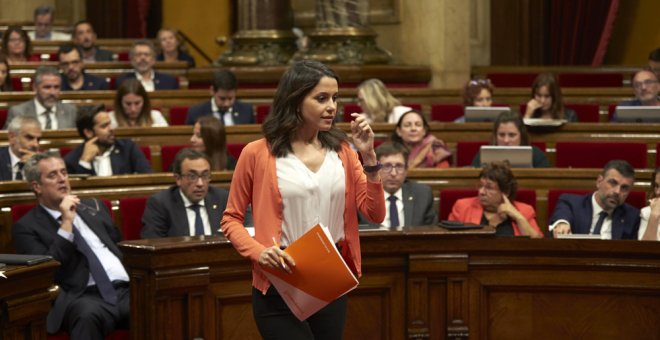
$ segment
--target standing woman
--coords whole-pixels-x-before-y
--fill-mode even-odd
[[[160,52],[157,56],[156,60],[159,61],[169,62],[184,61],[188,62],[189,67],[195,67],[195,61],[193,57],[183,51],[179,38],[179,34],[176,30],[168,28],[163,28],[158,31],[157,37],[160,48]]]
[[[138,79],[129,79],[122,82],[117,90],[114,102],[115,111],[109,112],[112,127],[159,127],[168,126],[167,122],[159,110],[151,110],[150,102],[148,94]]]
[[[208,156],[211,162],[211,171],[234,170],[236,165],[236,161],[227,151],[225,127],[223,122],[211,115],[207,115],[198,119],[193,128],[193,134],[190,140],[192,148],[198,151],[202,152]]]
[[[13,90],[12,83],[10,75],[10,68],[9,64],[5,55],[0,54],[0,92],[5,92]]]
[[[338,77],[330,68],[316,61],[300,61],[291,66],[281,78],[273,102],[273,109],[262,127],[265,138],[248,144],[243,150],[233,175],[229,199],[221,225],[222,231],[241,255],[249,258],[253,265],[253,312],[261,336],[266,339],[341,339],[348,307],[345,294],[302,322],[295,317],[263,273],[262,268],[280,269],[286,272],[288,267],[295,267],[295,261],[279,248],[288,246],[319,222],[328,227],[334,241],[348,265],[358,277],[362,274],[357,214],[358,210],[372,221],[383,221],[385,214],[383,188],[378,171],[379,167],[373,145],[374,133],[363,115],[353,114],[354,119],[351,123],[352,141],[364,161],[364,167],[349,144],[345,133],[334,125],[334,119],[337,113]],[[255,235],[252,239],[244,227],[244,211],[252,203]],[[280,265],[280,258],[285,261],[286,265]]]
[[[531,99],[528,101],[524,115],[524,118],[538,118],[558,120],[565,120],[569,122],[577,122],[578,120],[575,111],[564,107],[561,90],[554,74],[550,73],[541,73],[535,79],[532,85]]]
[[[26,31],[24,31],[20,26],[11,26],[3,33],[2,42],[2,51],[7,58],[9,64],[14,64],[18,62],[39,61],[38,57],[32,61],[31,57],[31,44],[30,39]]]

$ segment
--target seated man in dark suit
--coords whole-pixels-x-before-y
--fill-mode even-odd
[[[376,149],[377,160],[382,164],[380,172],[386,203],[388,207],[385,219],[380,225],[368,222],[370,228],[379,227],[394,230],[399,229],[403,226],[435,225],[438,221],[437,208],[434,204],[432,189],[427,185],[421,184],[407,179],[408,151],[404,146],[397,143],[384,143]],[[364,221],[362,215],[360,220]]]
[[[32,87],[35,92],[35,98],[11,107],[10,108],[4,129],[6,129],[8,123],[12,121],[14,117],[21,116],[28,116],[37,118],[40,122],[43,130],[53,130],[69,128],[74,128],[77,114],[77,110],[74,105],[63,103],[59,100],[61,84],[61,78],[58,70],[50,66],[39,66],[35,73]]]
[[[73,43],[80,47],[83,51],[82,56],[83,61],[87,63],[99,61],[113,61],[113,54],[111,51],[100,49],[96,44],[97,35],[96,34],[91,23],[86,20],[81,20],[74,24],[72,38]]]
[[[109,176],[122,174],[145,173],[151,173],[152,169],[148,160],[136,144],[128,139],[116,139],[111,124],[111,120],[103,105],[81,108],[79,117],[76,123],[79,135],[84,138],[84,142],[64,156],[69,173],[76,174],[87,174],[97,176]]]
[[[141,232],[141,238],[149,238],[179,236],[210,235],[220,235],[219,227],[221,219],[227,203],[228,195],[227,190],[209,186],[211,176],[210,163],[207,155],[192,149],[182,149],[176,156],[173,166],[173,170],[176,181],[175,185],[150,197],[147,203],[142,220],[143,228]]]
[[[643,69],[638,71],[633,75],[631,83],[636,99],[623,101],[617,105],[621,106],[660,106],[660,97],[657,96],[660,92],[660,85],[656,73],[648,69]],[[615,111],[611,119],[612,122],[617,122],[618,118]]]
[[[550,221],[550,229],[555,237],[560,234],[588,234],[601,235],[601,239],[637,239],[640,220],[640,210],[624,202],[633,186],[635,171],[628,162],[621,160],[612,160],[606,164],[602,173],[597,179],[597,190],[592,194],[583,195],[565,194],[560,196]]]
[[[186,119],[186,124],[193,125],[201,117],[207,115],[212,115],[223,121],[226,126],[241,124],[252,124],[256,123],[252,105],[240,102],[236,99],[237,81],[234,73],[228,70],[219,70],[214,75],[214,80],[213,84],[210,88],[210,92],[212,96],[211,100],[201,103],[189,108]]]
[[[147,92],[151,92],[155,90],[172,90],[179,89],[179,85],[177,80],[174,76],[154,71],[153,67],[156,61],[155,59],[156,55],[154,46],[152,42],[147,40],[138,40],[133,45],[130,51],[130,60],[135,72],[126,73],[118,77],[116,83],[117,89],[125,79],[138,79],[142,84]]]
[[[9,147],[4,147],[0,148],[0,180],[4,181],[11,180],[24,180],[23,168],[28,159],[39,150],[39,143],[42,133],[39,121],[33,117],[18,116],[9,123],[8,130],[8,135]]]
[[[84,63],[81,58],[82,52],[79,47],[71,44],[61,45],[58,51],[59,66],[62,73],[61,78],[62,76],[61,91],[68,91],[103,90],[108,90],[108,84],[105,79],[85,73]]]
[[[55,272],[54,282],[59,286],[59,293],[48,315],[47,330],[52,333],[62,330],[69,332],[71,339],[103,339],[116,328],[127,328],[129,320],[129,277],[121,261],[122,255],[116,244],[122,239],[118,228],[114,226],[109,211],[104,204],[94,199],[81,199],[72,194],[65,165],[62,159],[54,152],[34,155],[25,165],[25,176],[39,203],[12,226],[12,239],[18,253],[27,254],[50,255],[61,264]]]

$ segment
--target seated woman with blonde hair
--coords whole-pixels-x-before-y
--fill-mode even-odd
[[[208,156],[211,162],[211,171],[234,170],[237,161],[227,152],[226,137],[224,124],[218,119],[213,116],[207,115],[198,119],[194,125],[193,130],[193,134],[190,139],[191,147],[194,149],[202,152]]]
[[[117,90],[114,102],[114,111],[109,112],[112,127],[162,127],[169,125],[159,110],[151,110],[149,96],[139,80],[135,79],[128,79],[123,82]]]
[[[160,48],[160,52],[156,57],[157,61],[171,62],[184,61],[188,62],[189,67],[195,67],[196,64],[194,58],[188,54],[183,50],[178,31],[171,28],[163,28],[158,31],[157,36],[158,44]]]
[[[409,150],[408,168],[445,168],[449,167],[452,154],[447,148],[444,142],[430,133],[430,127],[425,117],[419,112],[412,110],[403,114],[399,120],[395,130],[391,137],[392,141],[402,144]]]
[[[478,191],[477,197],[464,198],[456,201],[449,216],[449,220],[453,220],[470,223],[494,226],[496,227],[496,235],[503,236],[528,236],[532,238],[542,238],[543,234],[540,230],[535,219],[536,215],[534,208],[527,204],[515,200],[517,189],[517,182],[507,162],[493,162],[485,164],[479,175],[479,181],[477,185]]]
[[[378,122],[397,123],[402,114],[412,109],[410,107],[402,106],[399,100],[394,97],[388,90],[382,81],[378,79],[373,78],[363,81],[357,88],[358,98],[358,102],[369,122]]]

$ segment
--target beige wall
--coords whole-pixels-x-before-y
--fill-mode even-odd
[[[184,1],[176,0],[163,0],[163,26],[176,28],[182,30],[189,37],[213,60],[217,58],[226,48],[219,46],[216,42],[216,37],[223,36],[230,38],[230,33],[229,0],[216,0],[212,1],[202,0],[188,0]],[[189,48],[189,50],[196,60],[198,66],[204,66],[208,64],[202,57]]]
[[[14,22],[32,22],[33,18],[33,9],[41,5],[50,5],[56,8],[56,22],[63,24],[70,25],[79,20],[85,18],[85,0],[0,0],[0,20],[5,22],[9,21]]]
[[[660,12],[660,2],[656,0],[638,0],[636,1],[621,1],[618,14],[615,23],[612,35],[605,58],[604,63],[609,64],[638,65],[645,64],[650,51],[656,48],[660,47],[660,29],[658,29],[658,15]]]

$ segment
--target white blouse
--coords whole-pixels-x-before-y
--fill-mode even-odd
[[[650,206],[645,206],[647,207],[642,208],[640,214],[641,220],[639,229],[638,234],[638,239],[641,240],[648,226],[651,208]],[[658,228],[658,231],[656,236],[658,241],[659,239],[660,241],[660,228]]]
[[[285,157],[276,159],[276,169],[279,190],[282,197],[283,210],[281,246],[288,246],[317,224],[321,223],[328,228],[335,243],[344,238],[345,183],[344,167],[336,151],[327,150],[323,163],[316,173],[312,171],[291,152]]]
[[[152,127],[164,127],[169,126],[168,122],[167,121],[164,117],[161,112],[156,110],[152,110],[150,113],[153,124],[152,122]],[[115,111],[111,111],[107,114],[109,114],[111,121],[111,126],[112,128],[116,128],[118,127],[118,123],[116,118]]]

